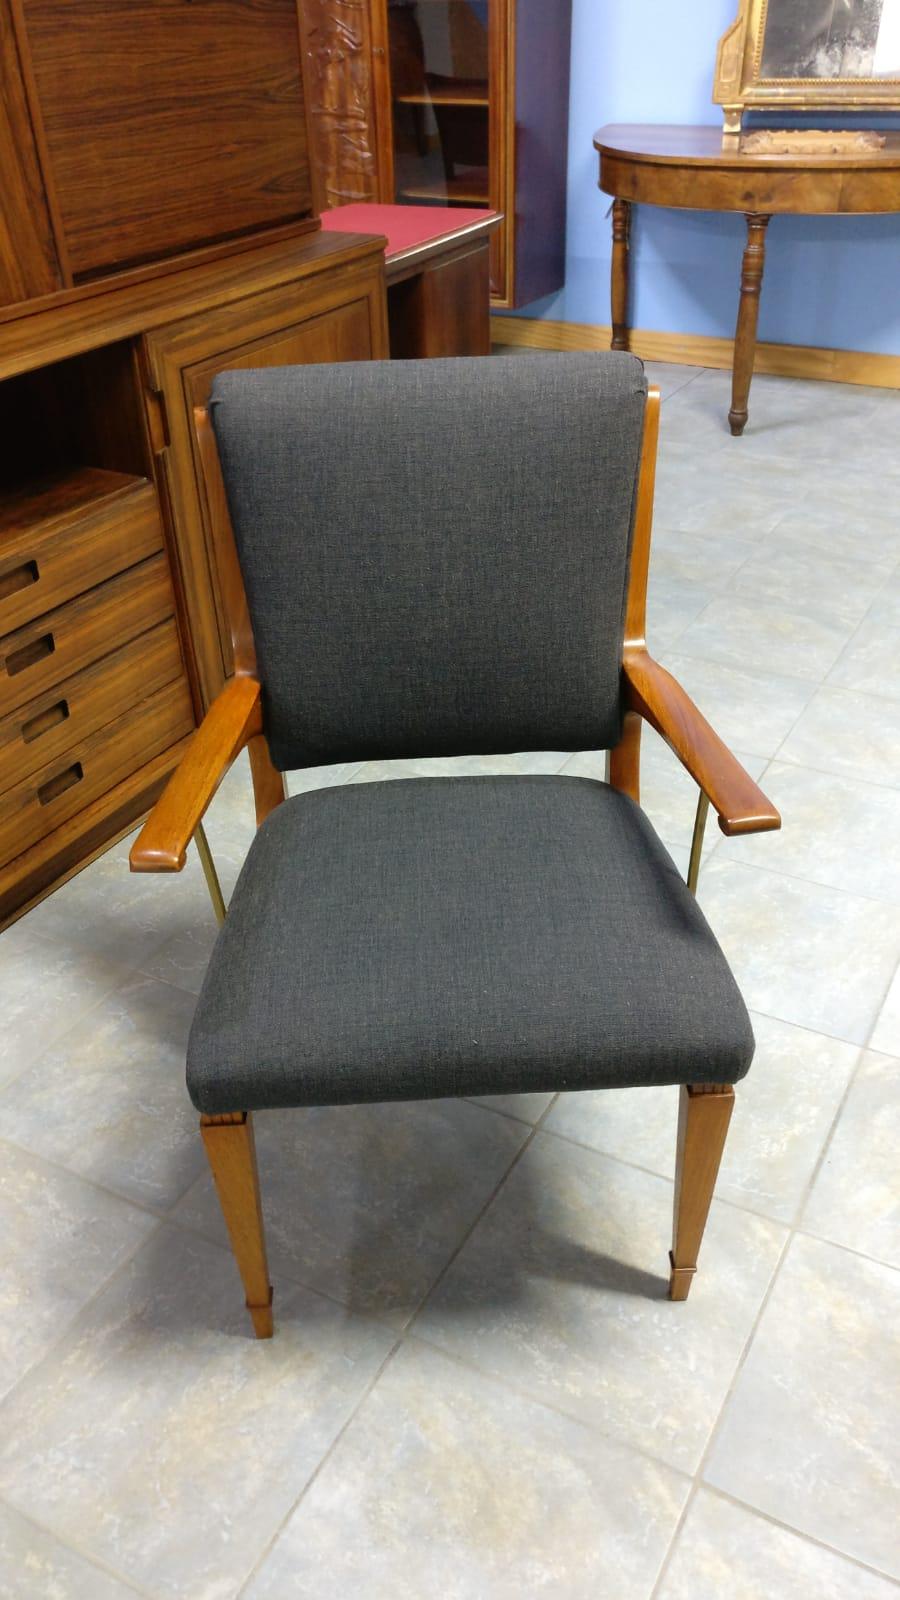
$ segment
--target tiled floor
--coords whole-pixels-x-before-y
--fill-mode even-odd
[[[183,1043],[214,931],[196,859],[179,880],[129,878],[123,844],[2,937],[0,1448],[0,1595],[16,1600],[232,1600],[532,1600],[845,1600],[898,1596],[900,1253],[900,394],[757,378],[749,434],[735,442],[725,432],[728,380],[722,373],[659,367],[665,398],[651,605],[651,641],[785,813],[781,835],[728,843],[712,828],[699,892],[754,1011],[759,1053],[737,1108],[697,1280],[686,1306],[665,1301],[676,1094],[662,1090],[261,1115],[258,1136],[276,1296],[277,1338],[253,1343],[183,1084]],[[694,806],[692,787],[654,735],[645,739],[644,802],[677,861],[685,866]],[[216,800],[208,827],[228,887],[252,831],[246,770],[239,766]],[[504,757],[501,770],[603,772],[599,757]],[[386,775],[382,764],[306,775],[305,787]]]

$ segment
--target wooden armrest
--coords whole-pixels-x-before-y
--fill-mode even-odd
[[[261,686],[255,678],[244,676],[232,678],[213,702],[131,849],[129,860],[132,872],[177,871],[185,866],[187,846],[228,767],[251,738],[262,732]]]
[[[724,834],[730,836],[778,829],[781,825],[780,815],[711,727],[678,682],[645,651],[625,652],[626,707],[639,713],[662,736],[707,797],[718,814],[719,826]]]

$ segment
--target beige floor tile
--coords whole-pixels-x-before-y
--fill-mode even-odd
[[[19,1074],[40,1052],[72,1027],[83,1014],[124,980],[127,970],[83,947],[77,938],[43,939],[33,931],[31,915],[0,934],[0,993],[2,997],[2,1029],[0,1033],[0,1085]]]
[[[137,1591],[62,1544],[51,1535],[8,1507],[0,1505],[0,1592],[6,1600],[134,1600]]]
[[[864,1056],[803,1215],[802,1226],[810,1232],[900,1268],[900,1186],[898,1182],[897,1153],[900,1148],[900,1060],[871,1052]]]
[[[735,1106],[716,1189],[717,1197],[788,1223],[794,1221],[859,1055],[858,1047],[763,1016],[752,1015],[757,1050],[749,1075],[737,1085]],[[642,1088],[561,1095],[546,1122],[545,1129],[670,1178],[674,1176],[679,1089]]]
[[[670,850],[673,845],[690,846],[695,822],[699,791],[697,784],[660,737],[651,727],[645,726],[642,732],[640,778],[641,807],[646,812],[659,836]],[[605,753],[581,752],[572,756],[562,770],[565,775],[590,777],[602,781],[605,773]],[[767,766],[767,759],[737,751],[733,752],[753,778],[759,779]],[[723,838],[713,815],[708,822],[704,843],[704,854],[708,855]]]
[[[644,361],[644,367],[648,383],[659,387],[664,402],[689,385],[704,369],[675,363],[655,361]]]
[[[817,484],[789,498],[774,532],[776,539],[780,531],[794,544],[807,546],[813,560],[817,554],[878,566],[886,559],[900,557],[900,528],[897,517],[886,508],[883,497],[873,498],[871,476],[865,474],[860,481],[845,472],[836,478],[827,479],[825,467],[819,466],[816,470]]]
[[[870,618],[880,621],[891,627],[900,628],[900,571],[895,571],[892,577],[879,591],[872,603],[869,612]]]
[[[0,1396],[5,1394],[46,1351],[76,1314],[124,1260],[136,1250],[157,1224],[151,1216],[4,1141],[0,1145],[0,1253],[3,1265],[0,1281]]]
[[[773,757],[812,697],[815,688],[798,677],[781,677],[765,672],[763,663],[748,664],[740,669],[676,652],[664,655],[663,664],[682,685],[721,738],[731,748],[753,751],[760,757]]]
[[[373,761],[363,764],[349,781],[354,782],[369,782],[409,778],[528,774],[543,773],[552,774],[558,772],[567,759],[567,752],[535,752],[531,753],[424,758],[393,761]]]
[[[828,683],[859,693],[896,701],[900,696],[900,628],[876,617],[863,621],[828,674]],[[896,706],[892,709],[887,705],[884,709],[885,716],[894,719],[895,725],[900,719]]]
[[[184,1065],[186,1039],[195,1004],[194,997],[152,980],[135,977],[97,1006],[0,1095],[0,1116],[6,1138],[140,1204],[166,1209],[182,1195],[205,1166],[197,1122],[185,1088]]]
[[[701,1490],[690,1508],[656,1600],[736,1600],[850,1600],[896,1600],[897,1590],[893,1583],[820,1546],[708,1490]]]
[[[209,900],[197,853],[191,848],[184,871],[176,874],[131,874],[127,858],[129,843],[127,839],[85,869],[30,912],[26,924],[31,932],[62,945],[77,946],[83,958],[90,956],[133,970],[185,927],[193,926],[208,916]]]
[[[731,1207],[713,1206],[700,1270],[686,1306],[667,1301],[667,1254],[671,1232],[672,1185],[539,1132],[413,1326],[417,1334],[515,1387],[683,1470],[695,1470],[785,1239],[782,1228]]]
[[[900,904],[900,791],[776,760],[766,769],[764,789],[782,815],[782,827],[777,833],[746,836],[729,841],[727,855],[730,860],[768,868],[800,878],[894,904]]]
[[[686,1495],[687,1480],[589,1431],[582,1424],[530,1403],[414,1341],[392,1360],[247,1589],[246,1600],[311,1600],[326,1591],[336,1600],[512,1600],[547,1594],[574,1600],[646,1600]]]
[[[870,1041],[871,1048],[884,1053],[900,1056],[900,968],[898,968],[889,988],[877,1019]]]
[[[727,522],[741,537],[753,541],[763,538],[779,523],[789,503],[784,487],[758,475],[753,483],[736,481],[718,469],[718,457],[710,454],[705,463],[703,475],[698,477],[695,454],[697,425],[695,412],[674,411],[664,415],[661,431],[661,457],[655,501],[655,515],[668,526],[676,526],[686,532],[714,537],[723,524],[723,503],[728,507]]]
[[[900,1273],[820,1241],[798,1235],[792,1242],[728,1405],[705,1471],[707,1481],[778,1520],[892,1576],[900,1576],[900,1542],[896,1513],[900,1478],[900,1437],[893,1400],[900,1363]]]
[[[296,770],[288,775],[288,788],[291,795],[308,792],[322,788],[336,786],[350,780],[360,769],[363,763],[357,761]]]
[[[150,957],[141,963],[140,970],[143,974],[174,986],[194,995],[199,994],[217,935],[218,927],[211,906],[207,905],[199,913],[196,919],[185,925],[169,940],[158,947]]]
[[[55,1534],[157,1596],[191,1600],[225,1600],[235,1595],[362,1395],[390,1347],[390,1335],[312,1294],[285,1285],[276,1301],[277,1338],[267,1342],[253,1339],[233,1263],[217,1246],[164,1225],[73,1325],[56,1350],[19,1385],[0,1411],[0,1493]]]
[[[671,649],[695,620],[704,614],[717,592],[707,585],[683,578],[668,575],[657,568],[650,575],[647,600],[647,637],[651,652],[658,657],[665,651]]]
[[[517,1095],[498,1095],[473,1098],[472,1103],[521,1120],[532,1125],[538,1121],[553,1100],[553,1094],[526,1093]]]
[[[779,759],[871,783],[900,788],[900,723],[894,702],[828,685],[818,690],[787,735],[777,753]]]
[[[745,563],[759,549],[758,542],[722,530],[718,536],[706,534],[691,534],[668,523],[658,511],[654,519],[651,555],[650,578],[651,583],[659,576],[680,579],[703,585],[716,592],[728,585]]]
[[[276,1285],[282,1274],[399,1327],[404,1324],[423,1298],[501,1180],[529,1133],[524,1123],[493,1116],[462,1100],[262,1112],[254,1118],[271,1271]],[[175,1212],[175,1219],[227,1243],[212,1184],[206,1173]]]
[[[763,546],[757,549],[735,574],[730,585],[730,594],[743,600],[751,599],[764,614],[770,606],[825,618],[844,628],[859,622],[884,585],[893,567],[893,555],[871,563],[862,564],[857,560],[818,552],[813,561],[808,547],[792,541],[788,535],[777,528]]]
[[[729,961],[748,1006],[752,1010],[854,1043],[865,1044],[900,954],[900,909],[827,887],[729,861],[718,851],[705,869],[700,885],[700,903]]]
[[[677,653],[724,664],[742,672],[748,668],[818,683],[834,665],[854,630],[852,620],[844,622],[831,621],[818,607],[814,616],[793,606],[760,605],[757,599],[729,594],[714,598],[701,615],[680,634]]]

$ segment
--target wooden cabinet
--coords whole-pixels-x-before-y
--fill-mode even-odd
[[[561,287],[564,280],[566,187],[571,0],[309,0],[301,0],[315,194],[319,209],[360,201],[470,207],[481,205],[503,212],[505,221],[492,240],[491,288],[497,306],[521,306]]]
[[[232,668],[215,551],[194,450],[192,409],[206,399],[214,373],[229,366],[378,358],[388,354],[382,244],[376,237],[324,235],[312,208],[297,0],[0,0],[0,160],[4,178],[0,222],[0,694],[0,927],[134,826],[159,793],[205,707]]]

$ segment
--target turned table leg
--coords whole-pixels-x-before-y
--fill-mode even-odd
[[[743,256],[740,299],[734,351],[732,406],[728,416],[732,435],[741,436],[748,420],[748,403],[754,363],[760,297],[764,271],[766,232],[770,219],[768,215],[748,213],[746,217],[747,227],[747,242]]]
[[[613,237],[611,291],[612,317],[612,349],[628,351],[629,347],[628,306],[629,258],[631,218],[631,203],[616,197],[612,207],[612,231]]]

